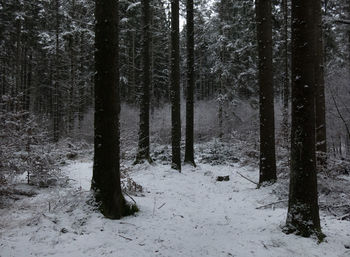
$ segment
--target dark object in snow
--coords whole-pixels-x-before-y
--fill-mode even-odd
[[[75,158],[79,155],[75,152],[71,152],[66,155],[67,159],[72,160],[77,159]]]
[[[68,233],[68,230],[66,228],[62,228],[60,232],[63,233]]]
[[[229,181],[230,180],[229,175],[225,175],[227,176],[218,176],[216,179],[216,181],[221,181],[219,182],[224,181]]]
[[[56,186],[58,181],[56,178],[50,178],[48,179],[40,180],[38,185],[40,186],[38,187],[45,188],[52,186]]]

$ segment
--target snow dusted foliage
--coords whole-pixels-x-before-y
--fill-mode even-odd
[[[328,141],[330,152],[332,157],[344,160],[350,162],[350,110],[349,106],[350,96],[350,92],[348,88],[349,76],[348,68],[337,70],[332,69],[327,75],[326,80],[327,111],[327,119]],[[350,172],[349,168],[346,173]]]
[[[54,161],[48,152],[45,151],[44,146],[48,141],[48,135],[46,129],[39,125],[36,118],[25,111],[16,110],[10,111],[0,108],[0,129],[1,133],[0,156],[1,161],[0,168],[0,176],[3,182],[7,181],[7,182],[11,183],[12,179],[19,175],[26,174],[28,183],[46,183],[49,173],[54,170]],[[18,98],[12,98],[8,96],[3,96],[4,103],[10,105],[14,105],[18,104],[19,100]]]

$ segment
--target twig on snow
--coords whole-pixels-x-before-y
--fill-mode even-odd
[[[128,225],[137,226],[135,224],[124,222],[119,222],[119,224],[123,224]]]
[[[162,204],[162,205],[157,208],[160,209],[165,205],[167,204],[165,203]]]
[[[118,236],[122,238],[123,238],[129,241],[132,241],[133,239],[120,235]]]
[[[281,200],[276,202],[270,203],[262,206],[256,207],[256,209],[260,209],[276,204],[286,202],[289,200],[287,199],[283,200]]]
[[[350,216],[350,214],[346,214],[344,215],[339,217],[338,220],[343,220],[348,217]]]
[[[246,177],[240,173],[236,171],[236,173],[240,175],[242,177],[254,184],[258,186],[260,185],[256,182]]]
[[[136,201],[125,191],[124,192],[136,205]]]
[[[329,207],[327,207],[328,211],[333,215],[336,217],[339,216]]]
[[[156,202],[156,198],[154,198],[154,203],[152,216],[153,218],[155,214]]]

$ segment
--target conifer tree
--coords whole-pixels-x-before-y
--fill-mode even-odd
[[[321,240],[323,236],[321,230],[319,213],[316,168],[315,141],[315,77],[314,70],[315,66],[319,60],[314,58],[315,48],[315,37],[316,37],[314,8],[320,4],[319,0],[310,1],[298,0],[292,0],[292,42],[292,118],[291,141],[291,162],[290,179],[288,211],[285,229],[286,233],[294,233],[306,237],[316,234]]]
[[[172,118],[172,168],[181,171],[181,151],[180,147],[181,139],[181,127],[180,104],[180,56],[179,33],[179,0],[171,0],[171,76],[170,80],[171,86],[171,96],[172,110],[171,114]]]
[[[136,159],[136,163],[139,163],[145,160],[152,162],[150,155],[150,149],[149,126],[149,120],[150,98],[150,36],[150,0],[142,0],[141,3],[142,3],[143,31],[143,42],[142,40],[143,48],[143,80],[142,95],[140,107],[139,135],[139,140],[138,151]]]
[[[272,59],[272,28],[271,5],[271,0],[256,0],[256,7],[257,33],[259,60],[259,69],[258,73],[260,106],[260,171],[259,184],[266,182],[272,182],[277,179],[276,172],[275,145],[274,110],[274,97],[273,82]]]
[[[95,119],[94,126],[95,130],[94,141],[94,157],[92,187],[97,202],[101,211],[107,218],[118,219],[135,211],[136,207],[132,207],[128,205],[122,193],[120,179],[120,133],[119,122],[120,106],[119,83],[119,66],[118,9],[118,1],[114,0],[96,0],[96,9],[95,13],[96,21],[95,34],[96,32],[95,41],[96,50],[95,57],[95,66],[96,70],[95,81]]]
[[[194,66],[194,9],[193,0],[187,0],[187,28],[187,87],[186,110],[186,134],[185,157],[185,163],[189,163],[195,166],[194,155],[194,94],[195,81]]]

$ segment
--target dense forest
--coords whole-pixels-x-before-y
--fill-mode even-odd
[[[120,251],[126,256],[178,256],[179,252],[186,256],[348,256],[350,247],[349,225],[350,219],[350,89],[350,0],[110,0],[0,0],[0,217],[0,234],[5,240],[0,246],[0,256],[29,256],[20,244],[34,233],[30,251],[38,256],[68,256],[69,252],[57,248],[53,252],[38,250],[39,244],[60,235],[53,245],[64,246],[76,257],[83,253],[81,234],[88,234],[95,247],[87,256],[114,255]],[[96,236],[115,237],[113,227],[122,231],[117,233],[118,245],[109,244],[104,251],[103,242],[93,240]],[[215,239],[208,237],[212,218],[216,222],[239,223],[230,229],[211,228]],[[236,250],[230,237],[244,240]],[[250,242],[247,230],[260,235]],[[151,227],[144,227],[142,222],[150,221]],[[196,241],[195,230],[203,236]],[[247,214],[247,223],[238,221]],[[233,236],[235,229],[243,234]],[[256,252],[252,251],[257,242],[259,246]],[[73,244],[66,234],[80,246]],[[144,228],[146,235],[136,227]],[[199,246],[192,251],[191,244]],[[18,242],[11,241],[11,234]],[[261,219],[252,220],[261,214]]]

